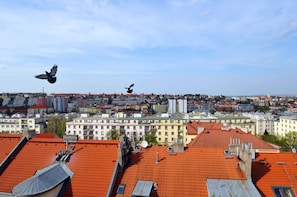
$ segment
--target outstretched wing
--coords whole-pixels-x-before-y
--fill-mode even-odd
[[[51,69],[50,76],[54,77],[56,75],[57,71],[57,65],[55,64]]]
[[[39,74],[41,75],[37,75],[34,77],[41,79],[48,79],[48,76],[45,74]]]
[[[129,88],[133,87],[134,85],[134,83],[130,85]]]

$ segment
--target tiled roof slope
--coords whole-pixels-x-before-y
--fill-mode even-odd
[[[109,186],[116,163],[118,147],[118,141],[107,141],[89,140],[91,141],[84,140],[68,145],[74,145],[73,154],[67,164],[70,169],[74,174],[64,196],[105,196]],[[11,192],[12,188],[19,183],[32,176],[33,176],[36,171],[45,167],[53,163],[56,157],[56,153],[61,150],[65,150],[65,144],[62,139],[34,138],[27,142],[26,144],[16,156],[5,170],[0,176],[0,192]]]
[[[206,129],[191,141],[188,145],[188,147],[219,147],[228,149],[230,143],[230,139],[233,140],[238,139],[241,141],[238,143],[252,143],[252,148],[256,150],[256,152],[267,151],[278,152],[279,148],[272,145],[251,134],[247,133],[244,132],[239,129],[219,130],[208,130]]]
[[[190,196],[208,196],[208,192],[206,182],[206,178],[229,179],[237,179],[241,180],[245,179],[245,175],[236,166],[236,159],[228,159],[224,158],[223,149],[221,148],[187,148],[184,152],[172,153],[167,152],[167,146],[154,146],[144,149],[139,152],[133,152],[130,163],[123,173],[119,173],[113,193],[113,197],[116,193],[117,185],[122,184],[126,184],[125,190],[123,196],[131,196],[132,192],[137,180],[141,180],[152,181],[158,184],[157,189],[157,193],[152,192],[152,196],[181,196],[185,197]],[[159,163],[156,165],[156,153],[158,153]]]
[[[58,136],[56,134],[52,133],[38,133],[40,134],[36,134],[36,138],[58,138]]]
[[[289,186],[293,191],[295,196],[297,196],[297,167],[296,163],[297,161],[297,157],[296,153],[286,152],[280,153],[260,153],[256,155],[256,160],[252,162],[252,179],[254,183],[263,196],[271,197],[269,196],[275,196],[272,189],[272,186]]]
[[[4,134],[0,134],[0,164],[7,156],[15,147],[21,139],[22,135],[16,135]]]
[[[195,121],[191,121],[189,122],[188,122],[186,126],[187,126],[187,131],[188,135],[197,135],[197,128],[199,127],[203,127],[204,129],[211,130],[221,130],[221,129],[223,126],[223,124],[218,122],[205,122]]]

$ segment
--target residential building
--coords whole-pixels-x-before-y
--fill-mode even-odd
[[[275,129],[274,132],[275,134],[281,136],[285,136],[286,133],[291,132],[297,132],[297,116],[280,116],[278,121],[275,121],[274,128]]]
[[[107,133],[112,130],[117,130],[123,132],[132,139],[139,141],[144,140],[145,133],[149,131],[151,127],[150,126],[150,121],[142,118],[138,118],[112,117],[107,114],[102,116],[84,117],[76,118],[72,121],[66,123],[66,135],[78,135],[79,139],[88,139],[103,140],[107,140]]]
[[[296,186],[297,184],[297,180],[295,176],[297,174],[297,170],[296,166],[297,162],[297,156],[295,152],[282,152],[280,153],[257,153],[255,159],[252,163],[252,179],[254,184],[255,184],[262,196],[268,197],[275,196],[297,196],[297,190]]]
[[[256,123],[256,129],[255,134],[258,135],[262,135],[266,132],[268,132],[270,134],[275,134],[274,127],[274,122],[278,119],[276,119],[275,115],[274,115],[270,113],[264,113],[257,112],[253,113],[243,113],[243,116],[249,117],[253,121]]]
[[[44,126],[43,119],[41,118],[28,118],[20,116],[16,116],[12,117],[0,117],[0,133],[4,133],[19,134],[23,133],[23,131],[30,130],[35,130],[37,134],[38,133],[42,133],[44,130]]]
[[[189,142],[188,147],[203,147],[203,148],[207,147],[211,148],[212,147],[218,147],[228,149],[230,143],[247,143],[251,144],[252,148],[255,152],[271,152],[276,153],[280,152],[280,147],[269,143],[262,140],[256,136],[245,132],[237,128],[233,129],[228,127],[224,127],[222,124],[214,123],[207,123],[191,121],[187,123],[187,127],[188,137],[191,137],[191,141]]]
[[[132,153],[130,162],[123,172],[119,172],[112,194],[112,196],[121,196],[125,197],[136,196],[181,196],[185,197],[192,196],[199,196],[203,197],[210,196],[248,196],[259,197],[261,196],[257,189],[251,180],[251,159],[248,155],[248,150],[240,150],[240,156],[244,162],[239,161],[236,155],[231,155],[225,156],[223,148],[188,148],[184,150],[174,151],[171,147],[163,146],[154,146],[135,151]]]
[[[177,112],[176,107],[176,100],[174,99],[168,99],[168,113],[171,114],[175,114]]]
[[[94,196],[111,196],[111,193],[117,172],[122,170],[123,166],[127,163],[126,151],[125,147],[129,148],[125,142],[120,144],[118,140],[110,141],[111,140],[99,141],[101,140],[74,141],[66,143],[61,139],[38,138],[22,137],[16,135],[4,136],[0,134],[0,141],[1,145],[0,154],[0,196]]]

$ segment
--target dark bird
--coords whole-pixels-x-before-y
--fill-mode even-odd
[[[45,71],[46,74],[44,74],[36,75],[35,77],[39,79],[47,79],[49,83],[55,83],[57,79],[55,76],[57,72],[57,65],[55,64],[54,63],[53,67],[52,67],[50,72]]]
[[[133,91],[132,86],[133,88],[134,84],[131,84],[129,87],[125,87],[126,90],[127,88],[127,93],[132,93]]]

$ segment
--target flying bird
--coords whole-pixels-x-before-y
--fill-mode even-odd
[[[132,84],[128,87],[125,87],[126,90],[127,88],[127,93],[132,93],[133,91],[132,87],[134,86],[134,83]]]
[[[36,75],[35,77],[39,79],[47,79],[49,83],[55,83],[57,79],[55,76],[57,72],[57,67],[59,67],[55,64],[54,63],[53,67],[52,67],[50,72],[45,71],[46,74],[44,74]]]

